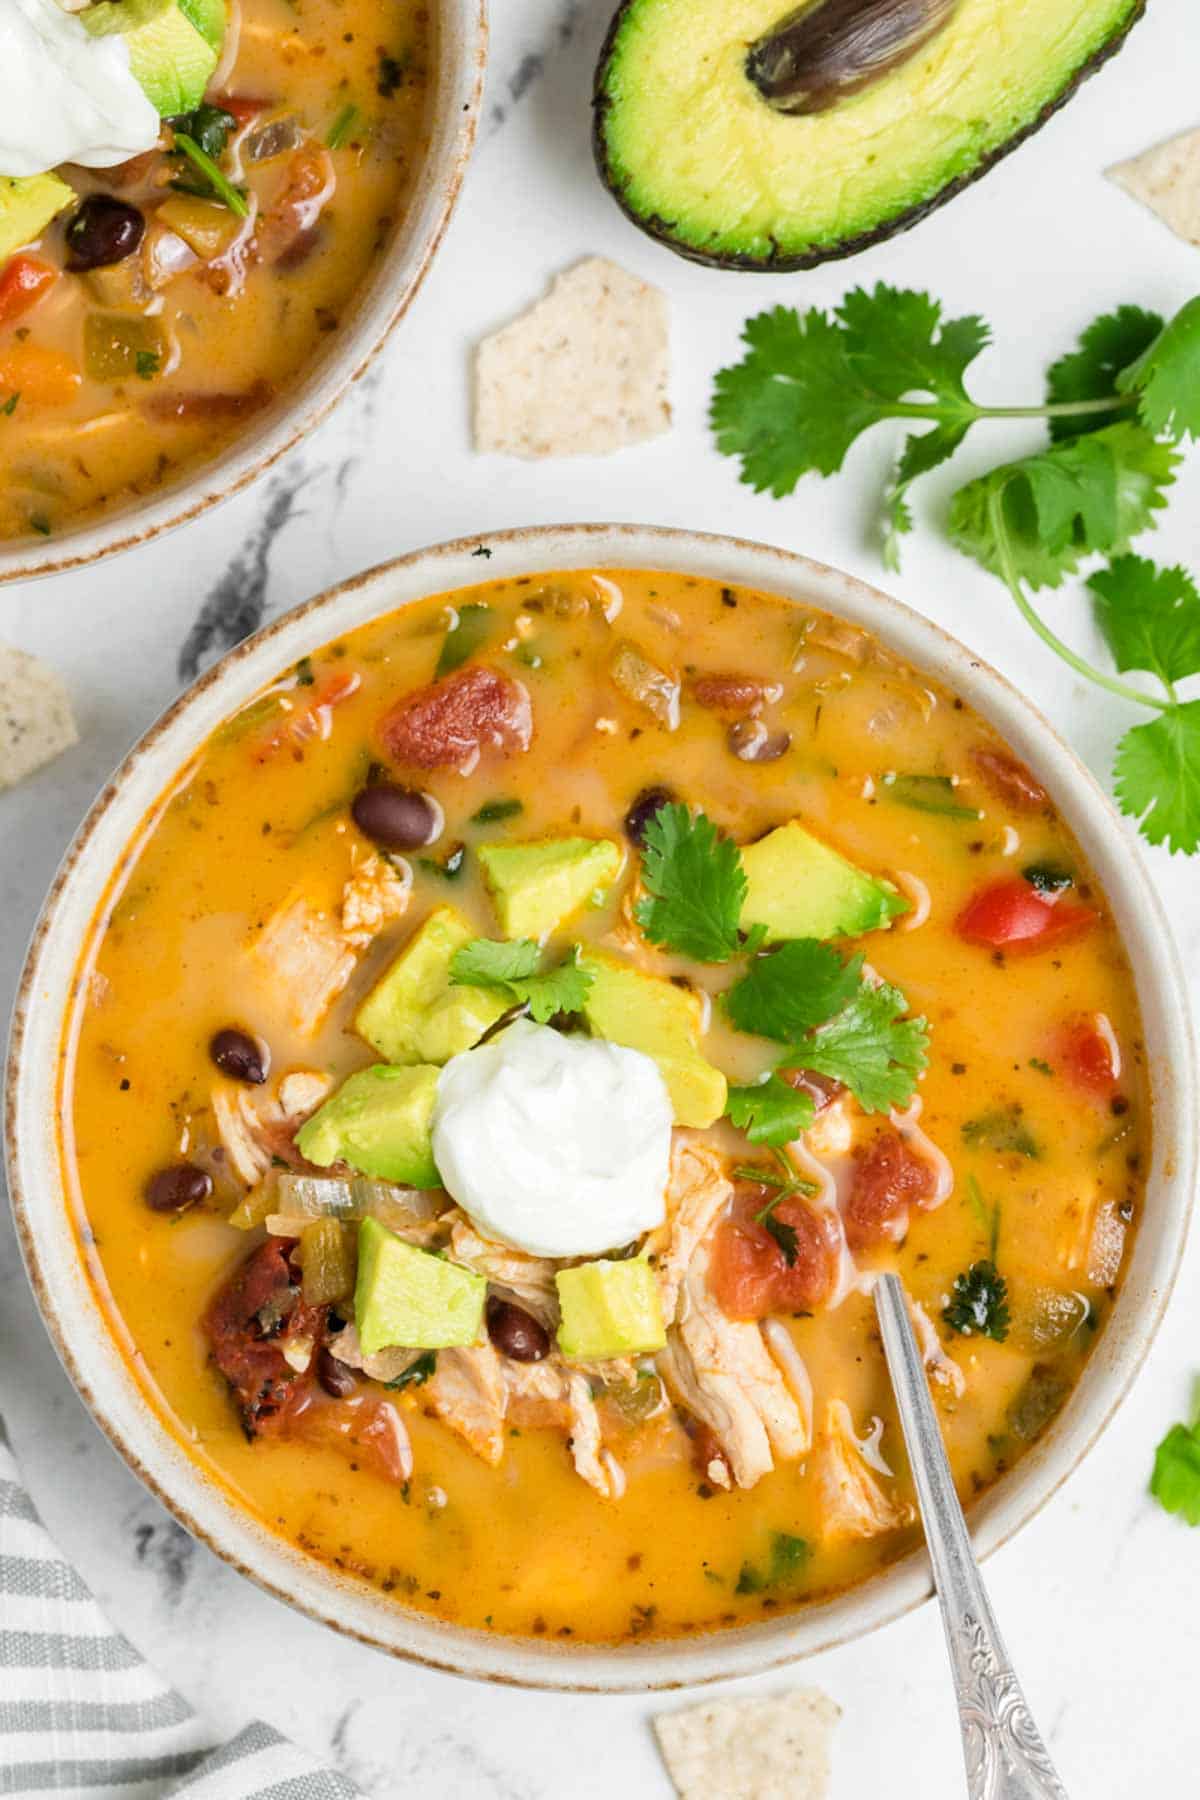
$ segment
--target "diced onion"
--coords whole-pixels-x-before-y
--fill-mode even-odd
[[[370,1217],[395,1230],[428,1223],[445,1209],[446,1197],[440,1190],[424,1191],[362,1177],[315,1177],[287,1172],[279,1175],[277,1186],[278,1210],[267,1219],[268,1230],[274,1235],[292,1235],[295,1229],[321,1217],[355,1222]]]
[[[661,724],[671,731],[678,727],[680,715],[680,683],[676,677],[655,665],[631,642],[624,640],[615,647],[610,663],[610,674],[615,685],[628,698],[648,711]]]

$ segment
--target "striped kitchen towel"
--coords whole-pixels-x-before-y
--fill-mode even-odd
[[[189,1705],[108,1622],[81,1577],[58,1553],[23,1486],[0,1417],[0,1796],[33,1796],[51,1793],[69,1800],[267,1800],[360,1800],[359,1791],[337,1771],[321,1767],[265,1723],[253,1722],[230,1741],[218,1747]]]

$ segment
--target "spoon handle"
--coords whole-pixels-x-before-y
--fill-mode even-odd
[[[897,1275],[883,1273],[873,1289],[884,1346],[918,1498],[954,1676],[970,1800],[1068,1800],[1028,1708],[995,1621],[975,1557],[953,1481],[910,1318],[903,1286]]]

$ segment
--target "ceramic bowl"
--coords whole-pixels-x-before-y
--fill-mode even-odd
[[[975,1542],[986,1556],[1047,1502],[1088,1451],[1129,1388],[1161,1319],[1181,1256],[1192,1195],[1196,1082],[1183,979],[1161,908],[1122,822],[1087,770],[1021,694],[962,645],[907,608],[855,579],[802,557],[756,544],[671,530],[599,525],[514,531],[487,539],[490,561],[479,560],[477,539],[420,551],[370,571],[301,606],[229,654],[172,707],[129,755],[89,814],[67,856],[36,930],[17,1000],[8,1071],[6,1132],[10,1190],[31,1279],[52,1337],[83,1399],[131,1466],[187,1528],[267,1589],[321,1620],[388,1651],[471,1676],[532,1685],[603,1691],[668,1686],[749,1674],[875,1629],[921,1601],[932,1591],[926,1557],[917,1551],[851,1591],[794,1614],[696,1638],[609,1648],[506,1638],[431,1620],[339,1575],[271,1534],[209,1482],[156,1410],[112,1338],[87,1280],[63,1196],[55,1122],[62,1028],[79,951],[101,895],[151,807],[214,728],[281,670],[362,622],[428,594],[503,577],[581,567],[668,569],[761,589],[829,610],[870,630],[899,654],[955,690],[992,722],[1046,784],[1106,890],[1129,952],[1142,1008],[1154,1109],[1154,1152],[1144,1213],[1114,1313],[1067,1406],[1042,1440],[971,1512]]]
[[[73,569],[142,544],[239,492],[319,424],[353,380],[358,380],[409,307],[440,244],[464,178],[478,126],[487,51],[487,0],[438,0],[434,9],[436,78],[430,98],[430,134],[421,172],[388,244],[319,361],[260,415],[218,456],[132,504],[118,505],[46,541],[0,542],[0,583]]]

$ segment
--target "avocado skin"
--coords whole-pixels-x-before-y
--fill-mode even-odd
[[[757,257],[701,250],[676,238],[672,224],[657,215],[643,216],[627,204],[609,164],[605,136],[605,119],[613,101],[605,90],[610,61],[627,13],[639,0],[621,0],[600,51],[593,89],[593,152],[600,178],[622,211],[640,230],[683,258],[710,268],[773,274],[799,272],[833,261],[846,259],[913,228],[980,178],[1035,133],[1071,99],[1084,80],[1098,71],[1122,46],[1132,27],[1144,16],[1147,0],[1139,0],[1129,17],[1096,52],[1075,70],[1062,89],[1023,127],[999,147],[982,157],[976,167],[951,180],[927,199],[865,232],[796,256]]]

